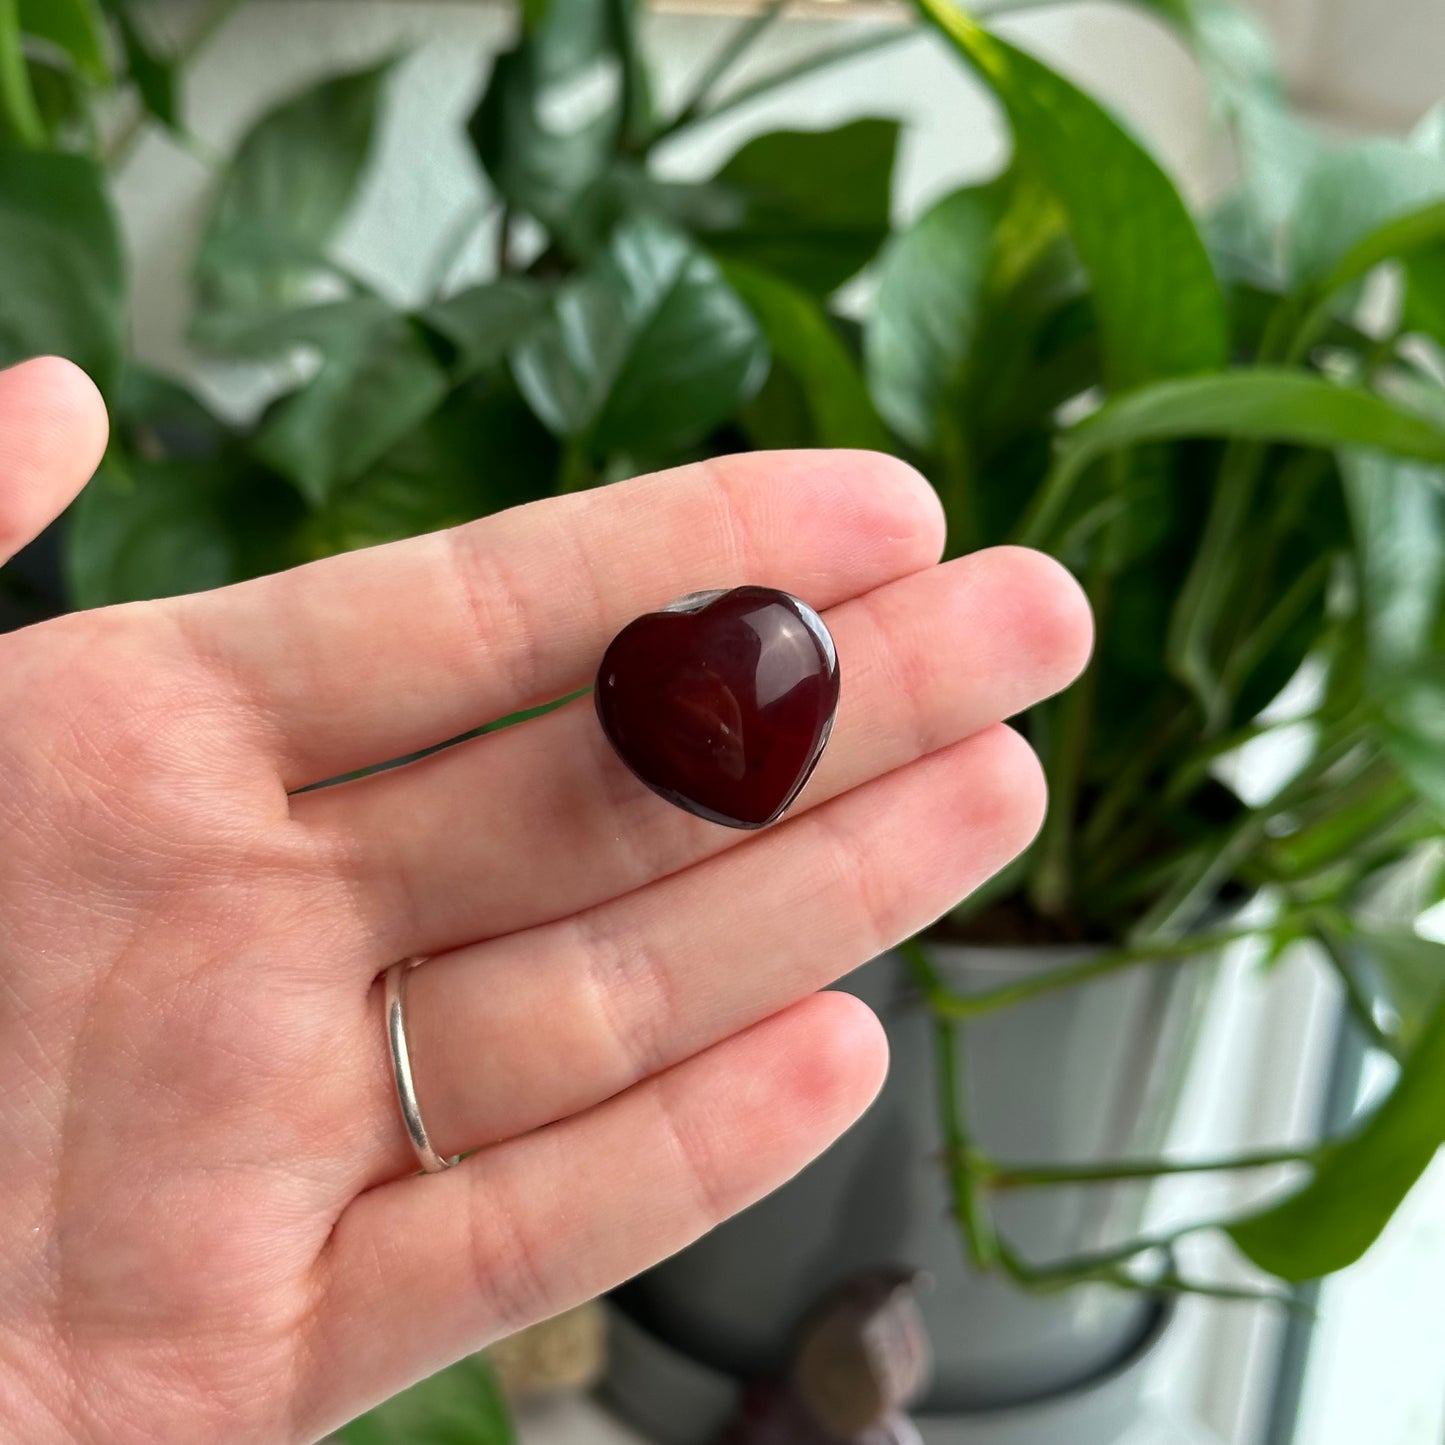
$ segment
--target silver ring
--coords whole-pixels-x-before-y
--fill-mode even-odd
[[[460,1161],[460,1155],[448,1159],[438,1154],[432,1145],[421,1116],[415,1090],[405,1023],[405,1001],[407,976],[420,959],[408,958],[389,966],[384,977],[384,1010],[394,1078],[401,1112],[408,1136],[422,1170],[427,1173],[437,1173],[454,1166]]]

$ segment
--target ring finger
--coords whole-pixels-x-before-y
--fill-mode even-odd
[[[856,790],[720,856],[577,916],[431,960],[410,976],[407,1026],[423,1117],[440,1152],[449,1155],[507,1138],[586,1109],[825,986],[931,921],[1026,846],[1042,815],[1044,793],[1037,762],[1017,734],[998,726]],[[347,1110],[351,1118],[376,1120],[377,1136],[358,1156],[363,1186],[415,1167],[401,1125],[374,1001],[361,1025],[371,1041],[355,1057],[374,1057],[369,1108]]]

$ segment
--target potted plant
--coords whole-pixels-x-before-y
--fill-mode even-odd
[[[0,153],[0,259],[34,301],[0,311],[0,352],[67,350],[103,380],[118,421],[111,456],[67,525],[69,597],[80,606],[217,584],[305,558],[448,524],[528,498],[723,450],[778,445],[882,446],[920,464],[944,498],[954,553],[1009,540],[1048,548],[1083,579],[1100,619],[1098,656],[1081,686],[1023,720],[1052,783],[1050,821],[1026,858],[921,939],[858,977],[901,1043],[884,1112],[783,1194],[644,1279],[628,1296],[634,1316],[720,1369],[776,1366],[790,1327],[837,1272],[901,1250],[938,1282],[924,1307],[940,1362],[929,1412],[1022,1402],[1077,1385],[1127,1354],[1153,1329],[1161,1293],[1234,1287],[1183,1272],[1173,1247],[1182,1233],[1219,1228],[1265,1274],[1292,1284],[1358,1258],[1445,1138],[1445,953],[1413,924],[1442,894],[1445,578],[1445,124],[1429,118],[1409,141],[1328,146],[1287,112],[1258,31],[1221,0],[1138,0],[1178,29],[1208,72],[1242,180],[1225,204],[1197,219],[1149,152],[1088,95],[945,0],[917,0],[918,12],[1005,109],[1016,149],[998,178],[948,195],[896,234],[888,210],[896,121],[758,136],[707,179],[663,181],[653,161],[670,139],[802,69],[728,89],[739,55],[763,41],[777,5],[744,24],[678,111],[659,113],[630,4],[559,0],[528,18],[486,79],[469,130],[493,193],[498,275],[403,311],[329,254],[369,158],[390,64],[328,78],[260,119],[223,169],[195,270],[195,340],[229,357],[310,361],[251,424],[233,426],[123,355],[124,276],[100,153],[128,129],[95,140],[86,122],[95,87],[118,83],[154,122],[183,130],[173,63],[147,39],[143,14],[74,1],[86,28],[7,37],[34,94],[6,90],[11,148]],[[1338,977],[1360,1030],[1399,1066],[1394,1087],[1345,1137],[1300,1151],[1169,1162],[1158,1157],[1201,961],[1244,942],[1269,959],[1300,945]],[[1281,1193],[1251,1214],[1150,1236],[1120,1187],[1166,1171],[1294,1165]],[[1308,745],[1268,788],[1243,790],[1230,760],[1287,723]],[[867,268],[876,284],[860,318],[836,310],[837,288]],[[1382,267],[1402,280],[1393,303],[1365,308]]]

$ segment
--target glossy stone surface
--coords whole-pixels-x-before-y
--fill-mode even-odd
[[[759,828],[776,820],[796,797],[817,763],[831,729],[839,693],[838,660],[828,631],[814,610],[786,592],[747,585],[728,592],[699,594],[631,622],[609,645],[599,668],[594,696],[601,725],[620,757],[641,781],[674,804],[717,823],[740,828]]]

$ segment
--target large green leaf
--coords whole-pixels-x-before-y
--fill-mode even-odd
[[[890,243],[882,258],[877,295],[867,323],[865,351],[870,390],[880,412],[900,435],[922,450],[936,450],[945,409],[961,410],[994,253],[995,235],[1006,197],[999,185],[968,187],[944,197]]]
[[[774,366],[786,368],[798,384],[812,423],[812,440],[818,446],[891,450],[891,439],[873,407],[858,366],[823,309],[812,296],[779,277],[736,262],[724,262],[724,275],[760,322],[772,354]]]
[[[107,49],[104,17],[97,0],[19,0],[20,29],[27,34],[47,40],[69,55],[83,75],[98,85],[109,84],[111,72]]]
[[[759,136],[745,144],[718,172],[711,185],[733,194],[739,206],[736,216],[725,224],[699,228],[713,252],[778,274],[815,295],[826,296],[860,270],[873,257],[889,232],[892,175],[899,125],[890,119],[860,119],[828,131],[781,131]]]
[[[266,113],[247,134],[224,173],[196,261],[197,309],[192,326],[199,339],[221,344],[236,326],[296,303],[310,280],[325,268],[326,248],[352,205],[370,157],[384,88],[391,60],[362,70],[325,79]]]
[[[550,494],[557,473],[558,446],[505,377],[481,377],[461,385],[445,402],[354,481],[336,487],[323,508],[309,519],[302,533],[307,554],[313,556],[370,546],[452,526]]]
[[[1294,284],[1332,292],[1352,283],[1386,260],[1445,239],[1445,161],[1393,141],[1372,141],[1345,149],[1327,150],[1304,181],[1291,228],[1290,269]]]
[[[1100,456],[1142,443],[1187,438],[1236,438],[1323,448],[1358,447],[1377,449],[1416,459],[1445,463],[1445,429],[1413,412],[1362,389],[1334,384],[1304,372],[1269,368],[1247,368],[1212,376],[1162,381],[1117,398],[1074,427],[1063,439],[1050,483],[1026,523],[1025,534],[1034,543],[1046,538],[1064,510],[1079,475]]]
[[[627,28],[631,25],[630,0],[549,0],[527,12],[524,33],[516,47],[498,56],[488,83],[468,126],[473,144],[492,183],[509,204],[554,228],[565,223],[568,212],[585,189],[604,173],[618,148],[628,110]]]
[[[504,277],[466,289],[432,304],[419,313],[418,320],[445,341],[455,353],[452,369],[454,379],[459,381],[500,364],[544,312],[548,295],[543,287],[524,278]]]
[[[558,291],[543,322],[511,354],[519,387],[539,417],[559,436],[577,440],[601,457],[614,452],[648,451],[686,445],[733,412],[763,382],[768,349],[756,319],[725,280],[718,264],[679,234],[651,221],[639,220],[621,227],[597,262]]]
[[[1308,1183],[1281,1202],[1231,1226],[1228,1231],[1235,1244],[1258,1266],[1281,1278],[1297,1282],[1320,1277],[1352,1264],[1371,1246],[1445,1140],[1445,1003],[1442,999],[1426,1023],[1390,1094],[1354,1134],[1327,1152]]]
[[[46,352],[64,355],[85,369],[105,392],[112,390],[118,378],[124,344],[126,278],[119,231],[100,168],[86,158],[0,148],[0,366]]]
[[[486,1357],[475,1354],[421,1382],[339,1430],[335,1438],[347,1445],[513,1445],[516,1439],[505,1401]]]
[[[437,406],[448,392],[449,375],[415,322],[375,298],[362,297],[294,313],[266,329],[268,337],[315,346],[321,354],[320,370],[303,388],[272,405],[251,444],[256,455],[295,483],[310,503],[320,505],[337,483],[354,479]]]
[[[133,0],[117,0],[114,6],[130,79],[135,85],[146,112],[161,124],[174,131],[181,131],[180,98],[181,78],[177,61],[160,50],[148,37],[140,22],[131,13]]]
[[[85,608],[206,590],[289,565],[295,559],[289,548],[303,509],[287,485],[229,451],[220,455],[152,461],[128,457],[124,468],[108,462],[71,509],[66,535],[66,566],[72,605]]]
[[[1100,105],[1042,63],[991,34],[947,0],[916,0],[919,9],[939,28],[1003,102],[1012,124],[1018,153],[1057,197],[1080,256],[1091,277],[1110,387],[1119,391],[1157,378],[1208,370],[1223,364],[1228,350],[1226,305],[1205,246],[1180,195],[1153,157]]]
[[[902,436],[926,452],[944,451],[951,434],[965,430],[975,409],[979,426],[992,427],[1011,403],[1019,369],[1033,370],[1044,363],[1033,349],[1043,317],[1065,299],[1054,275],[1036,277],[1042,284],[1020,295],[1019,284],[1060,240],[1063,220],[1051,197],[1028,172],[1016,168],[989,185],[965,188],[943,198],[889,244],[881,262],[878,290],[864,336],[869,385],[881,413]],[[1026,382],[1032,389],[1041,381],[1036,371]]]

